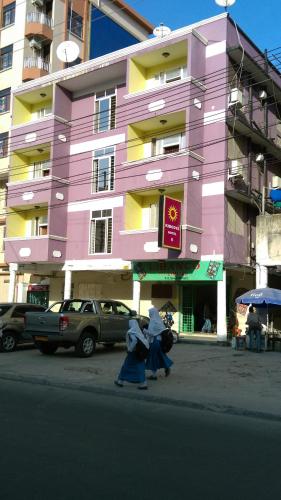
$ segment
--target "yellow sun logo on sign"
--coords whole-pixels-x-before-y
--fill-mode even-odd
[[[169,207],[168,212],[169,219],[173,222],[175,222],[177,220],[178,216],[178,212],[176,208],[173,205]]]

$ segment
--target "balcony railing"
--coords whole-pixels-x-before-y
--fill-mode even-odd
[[[49,26],[51,29],[52,27],[52,18],[43,13],[37,12],[28,12],[26,18],[27,23],[36,23]]]
[[[50,63],[46,61],[39,57],[25,57],[24,60],[24,68],[32,69],[33,68],[41,69],[49,73],[50,71]]]

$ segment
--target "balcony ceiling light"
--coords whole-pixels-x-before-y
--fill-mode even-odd
[[[37,150],[39,153],[43,153],[45,151],[43,150],[45,149],[39,148]]]
[[[42,92],[41,94],[40,92],[40,96],[43,98],[44,98],[48,95],[47,94]]]
[[[165,119],[161,119],[160,122],[160,124],[164,126],[167,122],[167,120]]]
[[[168,52],[163,52],[162,55],[165,59],[166,58],[170,56],[170,53]]]

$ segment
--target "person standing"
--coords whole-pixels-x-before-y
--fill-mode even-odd
[[[123,387],[125,381],[139,384],[138,388],[143,390],[147,389],[147,384],[145,372],[145,361],[139,359],[136,351],[136,347],[139,340],[149,350],[149,343],[142,332],[136,319],[130,319],[129,322],[129,329],[126,335],[127,355],[119,373],[117,380],[114,381],[116,386]]]
[[[157,380],[157,370],[164,368],[166,377],[170,374],[170,368],[174,362],[161,350],[161,334],[166,328],[161,318],[158,310],[154,307],[149,309],[149,316],[150,320],[148,328],[145,332],[147,334],[150,345],[149,353],[146,362],[146,370],[149,370],[153,373],[147,379],[153,380]]]
[[[249,334],[250,338],[249,349],[253,351],[253,341],[255,335],[256,341],[256,350],[257,352],[261,352],[261,327],[262,329],[261,323],[259,319],[259,317],[253,306],[249,306],[249,311],[247,317],[246,323],[249,327]]]

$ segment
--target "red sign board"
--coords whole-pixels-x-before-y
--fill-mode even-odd
[[[31,292],[48,292],[49,290],[49,285],[28,285],[28,291]]]
[[[161,247],[169,248],[177,250],[181,250],[181,208],[182,202],[179,200],[171,198],[167,196],[160,196],[159,213],[159,232],[158,245]]]

